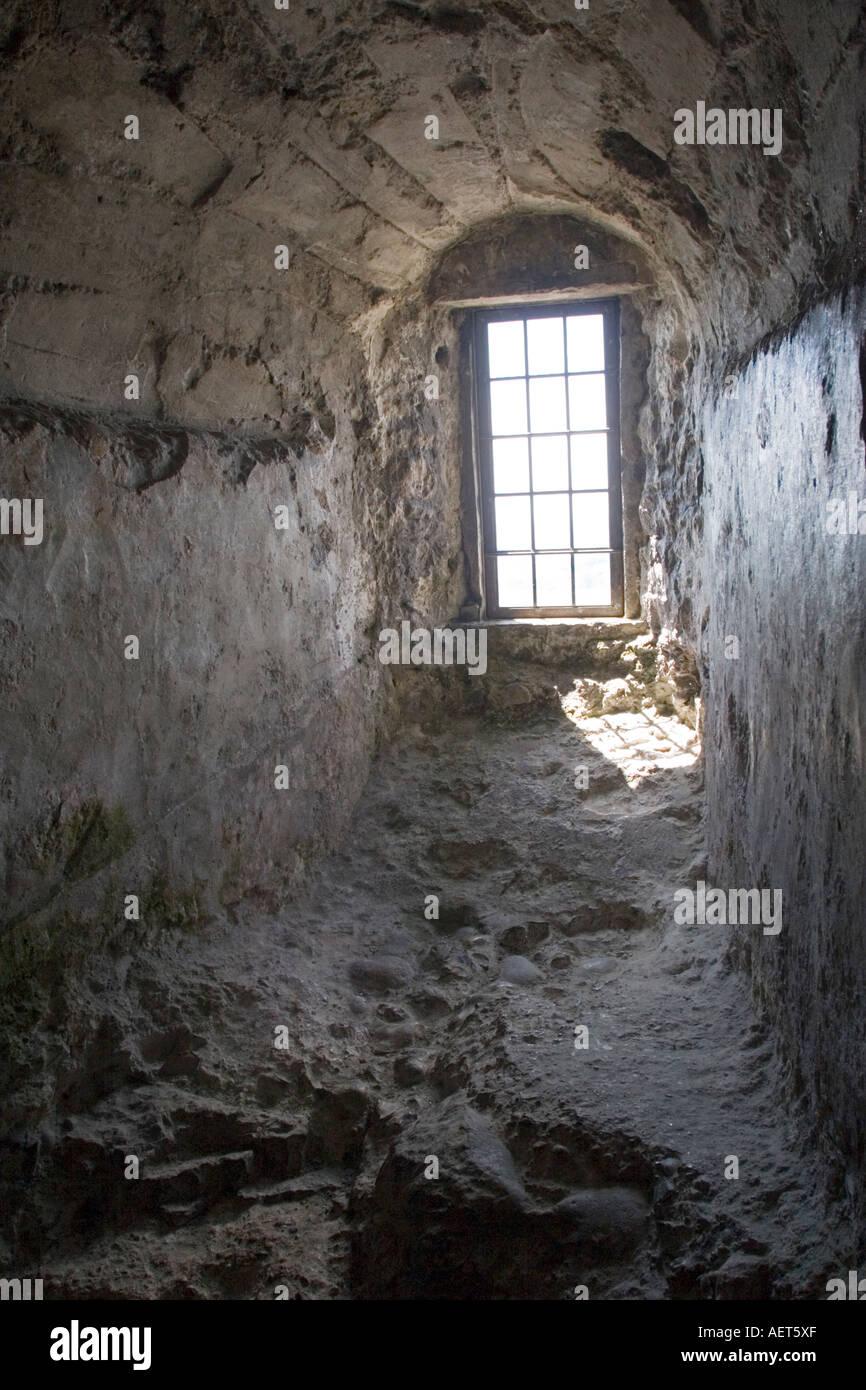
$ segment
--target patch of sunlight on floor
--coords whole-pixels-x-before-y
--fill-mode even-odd
[[[563,712],[580,730],[594,749],[607,759],[616,764],[630,786],[634,787],[660,771],[692,766],[700,756],[700,743],[697,733],[674,716],[665,716],[649,710],[605,714],[595,717],[581,717],[563,701]]]

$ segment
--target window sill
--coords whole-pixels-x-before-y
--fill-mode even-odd
[[[459,626],[469,628],[506,628],[511,629],[537,627],[563,627],[617,629],[624,629],[631,633],[639,634],[648,631],[647,625],[643,619],[631,619],[623,617],[605,616],[601,617],[566,617],[532,618],[528,617],[493,619],[486,619],[478,621],[467,621],[459,620]]]

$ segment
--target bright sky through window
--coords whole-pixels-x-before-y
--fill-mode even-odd
[[[618,433],[609,417],[616,390],[614,319],[609,306],[572,306],[558,310],[499,311],[483,316],[480,361],[484,378],[480,406],[484,458],[486,543],[490,609],[499,612],[538,610],[609,610],[621,600],[621,548],[618,537],[619,508],[610,506],[614,486],[618,487]]]

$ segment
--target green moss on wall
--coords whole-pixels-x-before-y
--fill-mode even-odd
[[[107,809],[97,797],[83,802],[65,818],[58,812],[34,839],[32,858],[33,867],[50,879],[60,874],[68,881],[74,882],[87,877],[127,853],[134,843],[136,836],[122,804]]]

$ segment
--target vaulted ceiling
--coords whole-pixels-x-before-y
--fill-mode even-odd
[[[863,17],[858,0],[819,4],[787,0],[594,0],[581,12],[565,0],[481,0],[475,5],[379,0],[276,7],[268,0],[223,0],[187,5],[20,2],[2,30],[2,143],[0,383],[5,391],[104,406],[120,406],[126,371],[142,377],[141,413],[196,423],[278,428],[301,361],[317,371],[344,337],[426,283],[445,249],[514,214],[571,214],[646,259],[664,306],[712,343],[743,349],[864,258]],[[785,143],[778,159],[755,148],[683,147],[674,142],[674,111],[697,103],[783,109]],[[274,269],[276,245],[288,247],[289,269]],[[139,139],[124,139],[124,120],[138,116]],[[438,139],[426,138],[430,115],[438,119]]]

